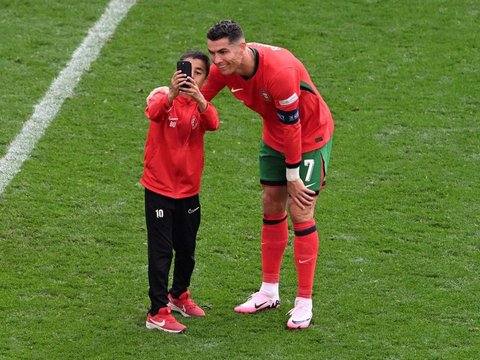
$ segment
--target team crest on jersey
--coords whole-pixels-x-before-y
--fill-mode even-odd
[[[270,95],[264,90],[260,90],[260,94],[264,99],[266,102],[270,102],[272,101]]]
[[[198,123],[198,122],[195,116],[193,116],[191,120],[191,127],[193,131],[196,127],[197,129]]]

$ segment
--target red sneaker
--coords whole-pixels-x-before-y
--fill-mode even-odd
[[[186,326],[183,325],[177,321],[173,315],[171,315],[171,308],[167,306],[168,307],[161,307],[157,314],[153,316],[148,312],[146,323],[146,329],[156,329],[172,333],[179,333],[185,330]]]
[[[205,312],[198,306],[195,303],[190,297],[190,293],[188,289],[187,291],[180,295],[178,299],[173,298],[173,297],[170,293],[168,294],[169,304],[172,310],[178,312],[185,317],[200,317],[205,316]]]

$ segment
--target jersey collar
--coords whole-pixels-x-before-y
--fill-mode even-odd
[[[251,76],[242,76],[242,77],[244,80],[248,80],[252,78],[256,73],[258,68],[259,62],[259,55],[258,51],[254,48],[250,47],[249,48],[253,53],[255,62],[254,67],[254,68],[253,72]]]

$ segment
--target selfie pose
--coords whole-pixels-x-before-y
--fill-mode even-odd
[[[207,45],[213,63],[208,83],[201,90],[207,100],[214,98],[219,91],[225,87],[244,104],[259,114],[263,120],[263,135],[260,150],[260,180],[263,187],[263,223],[261,237],[262,269],[263,281],[259,291],[252,294],[248,300],[233,310],[242,313],[254,313],[265,309],[280,307],[279,289],[280,268],[283,255],[288,239],[287,204],[294,231],[294,256],[297,273],[298,289],[287,325],[290,329],[308,328],[312,319],[312,290],[319,243],[314,214],[317,196],[325,181],[332,144],[334,125],[329,109],[316,88],[303,64],[286,49],[257,43],[246,43],[242,29],[235,21],[223,20],[211,27],[207,35]]]
[[[153,90],[147,98],[146,116],[151,119],[145,147],[144,170],[141,182],[145,188],[145,209],[148,243],[148,266],[149,294],[151,305],[147,315],[146,328],[176,333],[182,332],[186,327],[177,321],[172,314],[172,310],[186,317],[205,316],[205,312],[191,299],[189,287],[195,263],[196,236],[200,223],[201,209],[199,199],[201,177],[204,165],[204,136],[206,131],[212,131],[219,128],[219,119],[215,107],[206,100],[199,89],[205,82],[208,76],[210,63],[207,55],[197,51],[190,51],[183,54],[172,77],[170,89],[163,87]],[[168,290],[168,278],[174,254],[173,286]]]

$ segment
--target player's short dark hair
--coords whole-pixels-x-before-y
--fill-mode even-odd
[[[184,60],[188,58],[198,59],[204,62],[206,69],[206,75],[208,78],[210,66],[210,61],[209,56],[202,52],[198,50],[190,50],[188,51],[187,51],[181,55],[180,60]]]
[[[239,24],[232,20],[221,20],[210,28],[207,34],[207,38],[212,41],[215,41],[227,37],[230,43],[235,42],[239,40],[244,37],[243,31]]]

